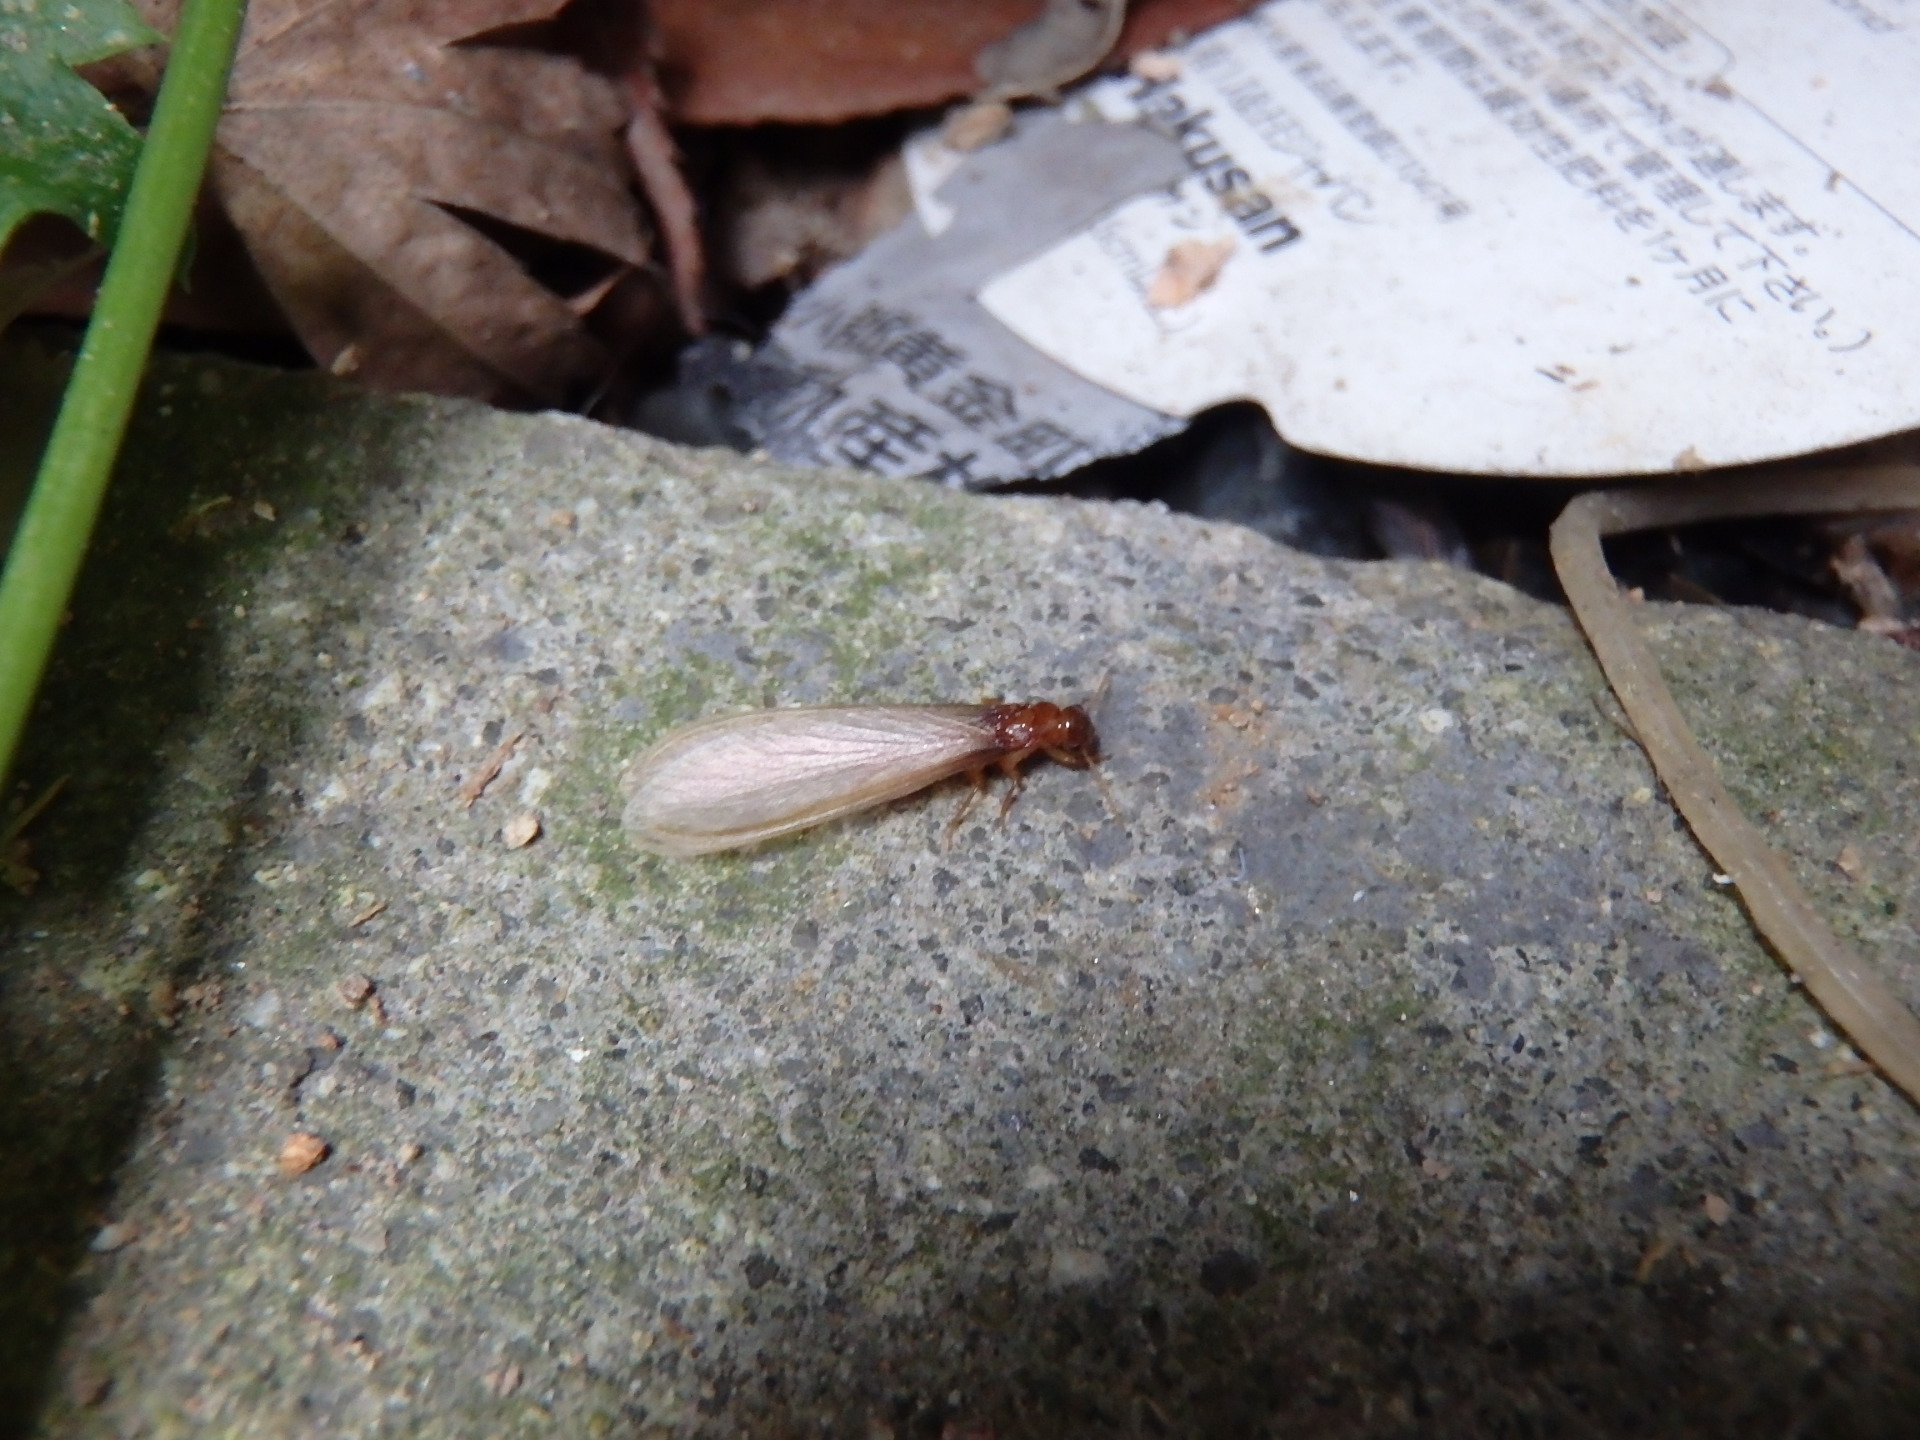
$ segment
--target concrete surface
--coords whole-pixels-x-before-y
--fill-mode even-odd
[[[39,892],[0,904],[0,1323],[8,1411],[44,1435],[845,1436],[1907,1435],[1920,1429],[1920,1119],[1839,1041],[1761,948],[1598,699],[1604,687],[1565,616],[1482,579],[1422,566],[1333,564],[1148,508],[980,498],[677,449],[570,420],[362,397],[322,381],[176,363],[143,415],[20,780],[74,778],[34,835]],[[1649,609],[1649,629],[1703,735],[1835,916],[1918,1001],[1920,659],[1887,642],[1761,614]],[[619,831],[618,772],[663,727],[730,705],[1088,695],[1104,678],[1105,781],[1042,764],[1003,825],[985,804],[944,844],[955,786],[749,854],[689,862],[639,856]],[[50,362],[17,348],[0,363],[10,395],[52,389]],[[326,1158],[288,1175],[280,1155],[296,1134],[324,1141]],[[520,742],[470,808],[460,791],[513,734]],[[540,838],[510,849],[502,830],[531,813]]]

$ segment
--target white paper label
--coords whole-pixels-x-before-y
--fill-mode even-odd
[[[1010,330],[1075,372],[1143,406],[1182,416],[1236,397],[1261,401],[1293,444],[1379,463],[1475,473],[1583,475],[1701,468],[1802,453],[1920,426],[1920,0],[1319,0],[1281,0],[1193,41],[1174,81],[1105,81],[1094,98],[1111,118],[1138,118],[1181,143],[1191,175],[1172,192],[1139,198],[982,287],[979,301]],[[1184,305],[1155,309],[1145,298],[1174,242],[1232,236],[1235,250],[1210,287]]]

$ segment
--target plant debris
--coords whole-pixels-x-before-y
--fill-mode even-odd
[[[454,7],[412,0],[257,0],[247,15],[213,157],[212,180],[265,282],[310,353],[324,366],[374,386],[498,398],[519,395],[554,401],[601,364],[602,352],[566,296],[536,281],[511,250],[521,236],[602,257],[587,291],[615,265],[645,266],[653,256],[619,139],[628,108],[617,87],[569,56],[487,42],[489,32],[553,19],[561,0],[468,0]],[[178,0],[141,0],[148,20],[171,31]]]
[[[280,1173],[285,1177],[292,1178],[309,1172],[327,1158],[331,1151],[330,1145],[318,1135],[308,1132],[295,1132],[287,1137],[280,1149],[277,1162]]]
[[[1146,303],[1157,309],[1171,309],[1186,305],[1213,285],[1237,247],[1233,237],[1226,236],[1214,241],[1191,239],[1178,242],[1169,248],[1162,265],[1147,289]]]
[[[463,807],[470,808],[483,795],[494,779],[498,776],[517,745],[524,737],[524,731],[515,731],[500,742],[482,763],[477,771],[462,783],[458,792]]]
[[[1057,95],[1059,88],[1091,72],[1115,45],[1127,10],[1126,0],[1046,0],[1040,14],[1011,33],[981,49],[975,56],[975,70],[982,83],[981,98],[988,101]]]
[[[31,863],[31,843],[24,833],[53,802],[63,789],[70,777],[62,775],[0,830],[0,881],[22,896],[31,895],[42,877]]]
[[[1832,1020],[1910,1099],[1920,1102],[1920,1021],[1876,972],[1821,918],[1785,860],[1743,814],[1683,719],[1614,579],[1599,543],[1604,536],[1713,519],[1769,515],[1891,510],[1910,507],[1920,495],[1920,467],[1898,464],[1677,484],[1670,488],[1589,492],[1571,502],[1551,530],[1553,560],[1572,608],[1657,774],[1708,855],[1733,879],[1757,929]]]

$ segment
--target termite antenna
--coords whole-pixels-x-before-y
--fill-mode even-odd
[[[1118,806],[1111,788],[1108,783],[1098,764],[1090,761],[1086,768],[1100,792],[1112,818],[1118,823],[1124,825],[1124,817]]]
[[[1084,708],[1091,714],[1102,709],[1110,691],[1113,673],[1109,668],[1103,675]]]

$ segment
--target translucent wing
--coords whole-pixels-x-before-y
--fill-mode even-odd
[[[629,797],[623,820],[629,835],[644,848],[671,855],[696,855],[748,845],[911,794],[1002,750],[984,720],[988,706],[919,706],[813,707],[757,711],[702,721],[671,732],[631,764],[622,780]]]

